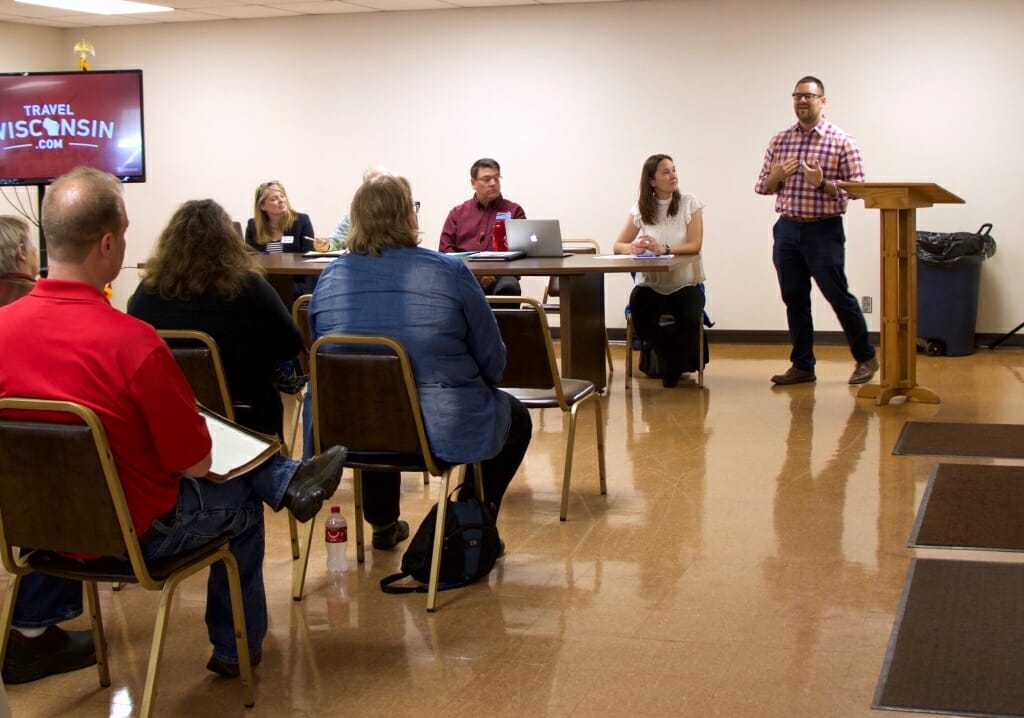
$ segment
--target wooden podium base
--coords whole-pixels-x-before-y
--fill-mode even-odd
[[[922,386],[908,387],[898,387],[869,384],[861,386],[857,393],[856,398],[861,399],[873,399],[876,405],[881,406],[888,404],[891,400],[898,396],[904,396],[908,399],[923,403],[936,404],[941,402],[936,392]]]
[[[938,393],[916,384],[917,289],[916,264],[916,209],[930,207],[937,203],[964,203],[961,198],[932,183],[860,183],[840,182],[837,186],[856,198],[863,198],[866,207],[880,210],[880,268],[881,290],[880,365],[879,384],[861,386],[856,398],[873,399],[876,405],[884,406],[897,396],[903,396],[910,400],[935,404],[940,402]]]

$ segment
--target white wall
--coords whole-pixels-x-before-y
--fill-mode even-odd
[[[654,1],[365,14],[61,31],[30,44],[57,44],[63,69],[74,68],[73,41],[84,35],[97,47],[94,69],[143,68],[149,182],[125,190],[131,219],[129,262],[141,261],[175,205],[189,198],[213,196],[242,222],[251,214],[254,185],[269,178],[283,180],[295,205],[311,214],[318,234],[327,234],[343,212],[365,166],[379,163],[406,174],[414,184],[427,246],[434,246],[448,208],[469,197],[468,167],[478,156],[494,156],[502,163],[505,195],[523,204],[531,217],[559,217],[566,237],[594,237],[608,250],[635,196],[642,160],[655,151],[674,155],[685,188],[707,202],[705,258],[712,314],[721,329],[780,330],[786,327],[770,257],[773,201],[751,191],[770,135],[793,122],[790,95],[795,80],[807,73],[823,77],[829,93],[828,117],[860,139],[870,180],[936,181],[968,202],[919,211],[919,227],[945,231],[974,229],[984,221],[993,221],[1000,251],[984,266],[979,332],[1004,332],[1024,318],[1024,296],[1016,290],[1024,222],[1016,211],[1022,87],[1024,4],[1014,0],[865,2],[849,4],[747,0]],[[848,215],[848,272],[854,294],[878,296],[878,215],[856,203]],[[8,51],[0,48],[0,71],[55,69],[51,53]],[[629,288],[628,277],[607,279],[609,326],[622,326],[621,307]],[[821,298],[815,308],[819,329],[840,329]],[[134,278],[126,276],[116,284],[119,300],[131,291]]]

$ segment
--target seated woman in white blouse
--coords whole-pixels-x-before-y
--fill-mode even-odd
[[[629,300],[633,324],[637,334],[652,347],[663,365],[663,386],[675,386],[683,372],[697,370],[700,363],[699,324],[703,319],[705,299],[701,284],[705,278],[700,254],[703,240],[703,205],[694,195],[680,193],[678,176],[672,157],[657,153],[645,160],[641,174],[638,199],[616,241],[614,248],[616,254],[684,255],[688,259],[667,272],[640,273]],[[675,322],[662,327],[660,319],[663,314],[671,315]]]

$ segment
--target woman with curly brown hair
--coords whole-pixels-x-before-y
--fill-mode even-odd
[[[156,329],[191,329],[209,333],[219,346],[231,396],[239,423],[263,433],[280,435],[284,408],[274,382],[276,364],[295,357],[303,347],[301,335],[284,304],[238,236],[229,215],[217,202],[208,199],[188,201],[178,208],[159,237],[153,253],[146,261],[143,278],[128,305],[128,313],[152,324]]]

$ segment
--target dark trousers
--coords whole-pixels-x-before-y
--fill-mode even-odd
[[[522,294],[520,282],[518,277],[509,275],[497,276],[495,281],[491,286],[484,290],[485,295],[490,296],[521,296]]]
[[[791,363],[801,370],[813,370],[815,363],[813,348],[813,324],[810,295],[812,278],[833,309],[842,327],[855,360],[859,362],[871,359],[876,354],[869,342],[866,323],[857,300],[849,291],[845,270],[845,236],[842,218],[838,217],[807,223],[797,223],[780,217],[773,229],[774,240],[773,259],[777,274],[782,298],[785,304],[792,347]]]
[[[661,294],[646,286],[635,286],[631,293],[629,303],[632,322],[635,330],[642,340],[647,342],[664,363],[666,376],[677,375],[685,371],[695,371],[699,368],[700,354],[703,348],[698,347],[699,333],[699,323],[703,321],[703,312],[705,305],[705,295],[699,286],[687,286],[667,295]],[[662,325],[660,319],[665,314],[673,316],[673,324]]]
[[[502,449],[495,457],[481,462],[484,490],[486,499],[496,518],[504,494],[522,462],[532,437],[532,420],[528,411],[515,397],[509,396],[511,422],[508,436]],[[364,471],[362,484],[364,517],[373,526],[386,526],[397,520],[400,514],[400,474],[396,472],[376,472]],[[471,466],[464,486],[459,493],[459,500],[475,495],[473,471]]]

